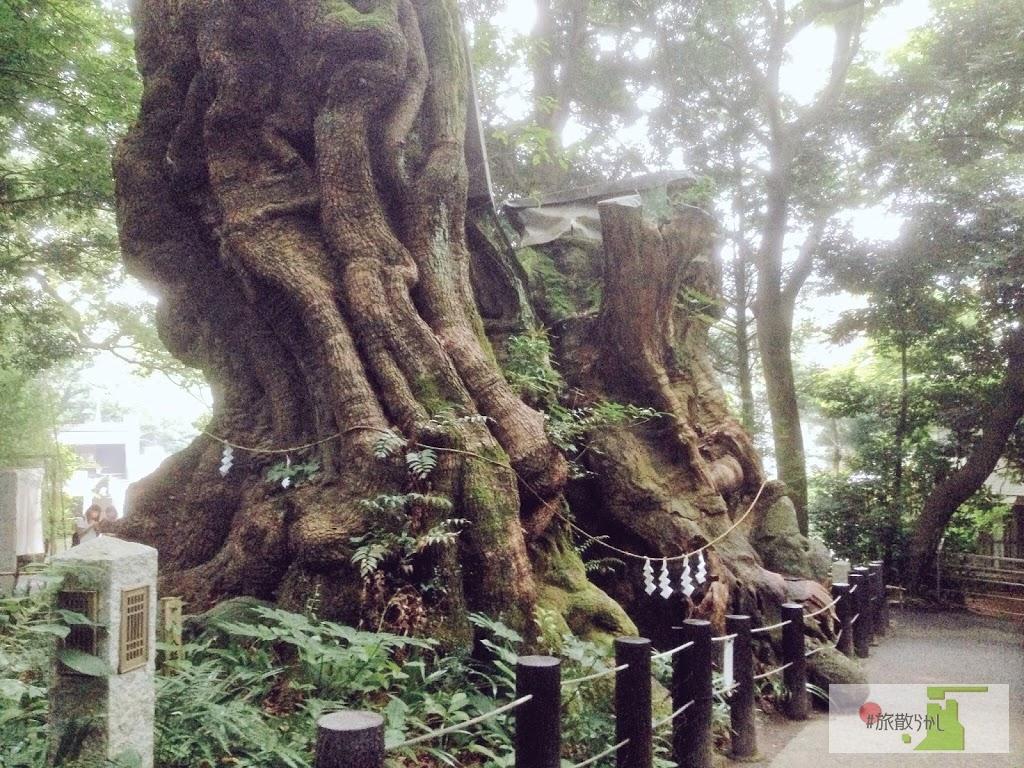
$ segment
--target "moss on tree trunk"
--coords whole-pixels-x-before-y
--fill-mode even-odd
[[[468,69],[454,0],[344,2],[321,0],[141,0],[134,6],[138,59],[145,89],[140,116],[115,156],[119,226],[127,268],[158,294],[160,336],[178,358],[203,370],[214,390],[214,414],[206,433],[135,488],[122,534],[160,548],[162,592],[180,594],[198,612],[229,596],[250,595],[297,608],[315,602],[323,615],[440,636],[457,645],[469,639],[468,611],[484,611],[530,633],[541,608],[581,635],[632,631],[632,617],[656,630],[654,602],[639,593],[637,562],[599,588],[588,579],[563,517],[634,551],[668,557],[714,539],[749,504],[765,478],[748,436],[730,415],[707,356],[707,323],[677,309],[681,286],[717,296],[712,224],[705,213],[683,203],[657,228],[628,200],[602,206],[604,238],[600,311],[568,320],[558,329],[559,365],[582,397],[654,406],[663,416],[647,425],[606,428],[590,436],[590,480],[566,490],[567,463],[547,438],[543,415],[523,402],[501,374],[486,329],[503,338],[530,313],[517,267],[474,221],[467,247],[465,140]],[[684,610],[719,619],[727,610],[763,613],[786,597],[784,581],[765,569],[748,536],[768,507],[762,501],[747,520],[708,552],[712,580]],[[402,572],[361,576],[353,562],[354,538],[387,531],[397,517],[402,533],[415,540],[450,517],[465,520],[454,546],[410,548]],[[405,455],[427,449],[437,462],[432,471],[409,474]],[[239,446],[226,476],[219,471],[226,442]],[[295,480],[288,489],[266,479],[271,468]],[[313,479],[292,469],[292,463],[320,467]],[[383,438],[402,447],[381,452]]]

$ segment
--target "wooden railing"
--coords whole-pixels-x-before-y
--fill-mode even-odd
[[[478,718],[412,736],[400,744],[385,747],[383,717],[377,713],[352,710],[327,714],[318,720],[316,768],[382,768],[388,751],[431,741],[455,730],[463,732],[488,719],[514,713],[515,768],[559,768],[561,761],[561,722],[562,692],[614,675],[616,728],[606,748],[572,766],[584,768],[614,755],[617,768],[652,768],[654,734],[670,725],[673,760],[688,768],[712,768],[712,703],[716,696],[729,703],[732,732],[732,757],[749,760],[757,754],[754,708],[756,682],[779,674],[788,693],[784,710],[790,719],[803,720],[810,714],[810,701],[807,684],[807,658],[832,647],[848,656],[866,657],[876,636],[885,634],[889,623],[883,564],[878,562],[852,570],[849,583],[832,584],[832,602],[809,613],[798,603],[783,604],[779,622],[753,628],[751,616],[726,616],[726,634],[714,637],[710,622],[691,618],[675,629],[678,645],[658,653],[646,638],[624,637],[615,640],[615,667],[571,679],[562,679],[560,659],[548,656],[528,656],[517,659],[515,698]],[[651,674],[652,660],[671,659],[671,714],[653,722]],[[756,675],[751,647],[754,636],[770,632],[781,647],[781,664]],[[835,610],[839,629],[832,641],[807,649],[804,620]],[[731,680],[717,690],[713,685],[712,666],[720,645],[723,654],[731,654]]]
[[[960,597],[970,606],[981,612],[1014,619],[1024,619],[1024,559],[998,556],[942,552],[936,561],[936,590],[939,597]]]

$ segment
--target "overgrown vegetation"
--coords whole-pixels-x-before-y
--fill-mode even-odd
[[[514,699],[515,656],[524,648],[522,637],[504,625],[477,614],[471,617],[481,636],[475,655],[441,655],[434,640],[367,631],[251,603],[242,618],[210,619],[186,644],[182,658],[167,661],[157,676],[156,757],[157,768],[212,768],[229,765],[245,768],[308,768],[312,759],[315,719],[324,712],[347,707],[380,711],[386,719],[386,743],[392,747],[426,731],[469,720]],[[41,768],[45,765],[47,694],[51,654],[75,617],[52,609],[54,584],[28,595],[0,599],[0,763],[6,768]],[[395,748],[391,753],[391,765],[505,767],[512,765],[511,715],[501,715],[471,729],[410,748]],[[563,705],[564,758],[575,762],[602,750],[615,730],[608,685],[580,686],[565,694]],[[541,638],[539,650],[563,657],[565,677],[585,675],[612,665],[611,649],[556,632],[542,614],[537,619]],[[666,745],[660,744],[658,766],[666,767]],[[65,767],[83,768],[69,754]]]
[[[526,333],[510,337],[506,345],[506,357],[503,367],[505,376],[522,397],[543,411],[547,422],[546,431],[551,442],[563,452],[570,461],[570,470],[573,476],[582,477],[587,473],[579,460],[587,449],[587,436],[594,431],[606,427],[643,423],[661,416],[656,409],[606,400],[576,405],[572,404],[573,393],[566,391],[564,380],[553,365],[550,339],[543,329],[533,329]]]

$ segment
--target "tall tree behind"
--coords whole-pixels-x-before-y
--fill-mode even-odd
[[[1024,411],[1024,289],[1024,262],[1020,186],[1024,173],[1024,144],[1019,127],[1024,116],[1024,62],[1018,34],[1020,3],[1013,0],[945,0],[934,4],[934,22],[911,42],[888,78],[865,73],[860,88],[865,109],[850,117],[850,125],[865,129],[858,140],[873,148],[871,181],[913,221],[903,246],[917,262],[928,265],[928,276],[945,293],[967,297],[977,306],[970,323],[983,325],[996,363],[995,375],[977,378],[982,385],[972,417],[962,424],[968,448],[961,463],[937,478],[935,488],[918,515],[913,536],[911,578],[919,585],[925,582],[939,541],[956,508],[979,489],[1000,458],[1015,447],[1011,439]]]
[[[112,210],[113,190],[109,172],[109,157],[117,136],[127,128],[138,92],[138,78],[132,68],[131,46],[125,13],[104,9],[96,0],[51,0],[37,3],[4,3],[0,8],[0,367],[32,373],[79,353],[86,345],[113,345],[113,323],[102,328],[111,305],[100,297],[115,279],[119,264]]]
[[[797,506],[801,529],[806,532],[807,485],[804,448],[792,364],[793,317],[797,298],[810,273],[831,217],[852,199],[843,179],[851,159],[839,139],[835,118],[857,53],[865,20],[880,4],[857,0],[788,4],[782,0],[757,2],[703,2],[663,6],[658,15],[660,77],[665,93],[656,142],[670,146],[679,141],[688,148],[694,167],[706,170],[724,184],[735,183],[734,157],[740,156],[744,178],[757,179],[753,198],[746,206],[751,227],[757,231],[754,253],[757,267],[756,328],[771,417],[777,467]],[[813,25],[825,25],[836,34],[827,82],[808,105],[798,104],[784,92],[780,80],[789,45],[801,31]],[[787,265],[787,254],[791,249],[797,254]]]
[[[461,6],[471,31],[470,41],[480,95],[479,99],[496,186],[504,194],[514,196],[531,195],[645,171],[649,154],[641,147],[623,142],[617,133],[642,118],[641,95],[654,82],[650,56],[652,33],[645,23],[655,4],[630,5],[599,0],[537,0],[534,27],[524,36],[498,26],[494,18],[501,5],[491,0],[472,0]],[[567,147],[562,137],[571,119],[583,134]]]

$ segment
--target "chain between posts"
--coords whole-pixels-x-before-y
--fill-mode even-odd
[[[753,680],[760,680],[779,673],[783,671],[792,665],[792,662],[789,662],[783,665],[772,669],[768,671],[755,676],[754,676]]]
[[[752,629],[750,616],[726,616],[725,634],[712,636],[709,621],[689,619],[682,623],[677,647],[653,654],[650,640],[637,637],[616,638],[616,666],[560,681],[560,661],[553,657],[520,657],[517,663],[517,699],[466,721],[416,736],[384,750],[382,717],[377,716],[372,726],[380,750],[371,754],[370,768],[383,766],[384,752],[411,747],[451,733],[466,733],[471,727],[520,707],[515,719],[515,763],[518,768],[558,768],[561,750],[560,713],[566,699],[565,688],[615,676],[615,743],[570,768],[587,768],[610,758],[618,768],[652,768],[652,735],[672,723],[673,759],[690,768],[707,768],[712,765],[711,732],[711,706],[715,700],[728,702],[733,735],[733,759],[745,759],[757,753],[754,714],[755,682],[781,675],[790,694],[806,690],[806,660],[832,647],[850,656],[849,638],[858,636],[853,625],[871,626],[873,615],[864,613],[864,604],[879,601],[877,584],[857,574],[853,584],[833,582],[831,601],[808,613],[797,602],[782,605],[780,622]],[[656,659],[673,659],[672,705],[674,712],[656,722],[651,722],[651,662]],[[782,629],[782,664],[754,676],[750,635]],[[835,607],[840,626],[834,638],[807,650],[804,619],[822,615]],[[734,682],[716,689],[712,685],[716,643],[730,656]],[[325,750],[326,762],[317,763],[318,768],[337,768],[355,765],[350,759],[336,762],[336,756],[345,750]],[[789,719],[805,719],[810,700],[806,706],[786,706]],[[335,742],[357,743],[355,735],[340,735],[348,728],[336,728]],[[853,600],[843,599],[855,592],[861,582],[870,585]],[[365,716],[372,714],[355,712],[350,715]],[[680,653],[693,648],[685,657]]]
[[[653,724],[652,729],[656,731],[665,725],[671,722],[686,711],[691,706],[696,703],[696,700],[692,699],[667,716]]]
[[[694,645],[693,641],[689,641],[674,648],[658,653],[652,655],[652,659],[658,659],[669,658],[682,651],[685,650]]]
[[[835,606],[841,598],[837,597],[831,601],[831,602],[815,611],[809,613],[805,613],[805,617],[809,618],[814,617],[821,614]]]
[[[784,627],[790,623],[789,619],[772,625],[764,626],[751,629],[751,634],[756,634],[765,632]]]

